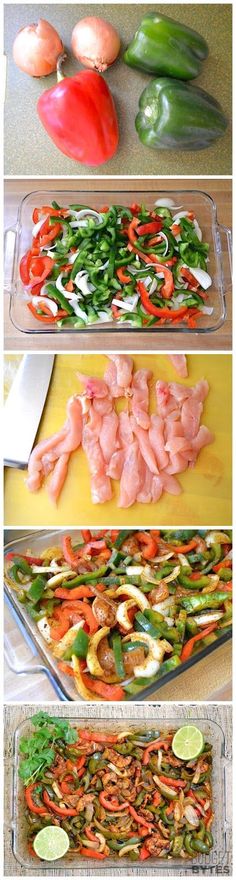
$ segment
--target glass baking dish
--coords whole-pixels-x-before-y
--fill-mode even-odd
[[[54,200],[66,208],[70,203],[82,203],[98,211],[102,204],[122,204],[128,207],[133,201],[144,203],[150,210],[158,198],[173,198],[176,207],[181,205],[184,210],[193,210],[203,232],[204,239],[210,246],[208,270],[213,280],[209,295],[208,305],[213,307],[212,315],[201,315],[195,330],[184,325],[172,326],[150,327],[151,332],[164,333],[204,334],[219,329],[226,319],[226,293],[229,293],[231,284],[231,230],[218,223],[216,203],[206,192],[191,190],[163,191],[155,189],[148,191],[113,192],[59,191],[54,190],[42,192],[38,191],[29,193],[20,203],[16,223],[6,231],[6,264],[7,268],[6,289],[10,294],[10,315],[12,322],[17,329],[25,333],[34,334],[62,333],[79,334],[88,332],[96,335],[98,331],[104,334],[123,334],[127,331],[135,333],[144,333],[143,328],[134,328],[128,324],[115,325],[109,323],[89,325],[87,329],[64,328],[60,329],[54,325],[50,327],[41,326],[27,308],[23,296],[23,289],[18,270],[20,259],[31,246],[32,240],[32,212],[35,207],[50,203]]]
[[[54,871],[57,867],[65,871],[65,875],[88,875],[103,876],[115,872],[117,867],[121,876],[156,876],[159,871],[163,874],[172,868],[177,873],[207,873],[207,869],[215,869],[222,863],[226,850],[227,819],[230,795],[229,791],[231,768],[230,760],[226,755],[226,747],[224,731],[217,721],[201,717],[201,706],[197,712],[195,706],[179,707],[165,707],[155,704],[151,706],[140,707],[137,713],[137,707],[106,707],[102,706],[100,712],[97,707],[93,707],[92,711],[70,710],[64,718],[73,723],[79,728],[85,726],[100,732],[106,730],[107,734],[117,733],[128,728],[134,732],[141,729],[148,731],[154,720],[160,731],[175,730],[186,722],[196,724],[213,747],[212,783],[214,818],[212,829],[214,844],[209,856],[203,855],[188,861],[178,858],[169,860],[152,858],[148,863],[137,862],[133,864],[125,858],[120,862],[111,858],[107,859],[100,870],[87,858],[65,857],[59,861],[50,864]],[[30,717],[18,725],[13,736],[12,811],[12,845],[15,858],[22,866],[35,873],[35,859],[28,854],[26,844],[27,825],[23,812],[23,785],[18,775],[19,757],[19,740],[23,735],[28,736],[32,730]],[[40,861],[37,865],[37,875],[50,873],[49,864]],[[60,718],[60,710],[56,713]]]
[[[4,586],[7,599],[13,607],[22,629],[32,640],[39,654],[43,660],[44,666],[40,665],[38,672],[45,671],[53,683],[59,697],[64,700],[81,702],[82,700],[76,689],[72,678],[59,671],[57,661],[53,656],[45,640],[40,633],[36,623],[28,615],[23,604],[20,603],[15,592],[6,582]],[[217,641],[201,649],[186,662],[163,676],[158,681],[158,675],[155,682],[145,687],[135,696],[127,696],[127,701],[138,701],[150,698],[162,686],[178,676],[191,667],[196,665],[198,661],[206,657],[231,638],[231,630],[217,637]],[[31,533],[6,545],[5,552],[20,552],[24,554],[29,547],[33,555],[39,556],[45,548],[57,544],[62,535],[68,534],[68,530],[52,531],[45,530]],[[77,530],[70,530],[75,543],[81,541],[81,532]],[[28,668],[28,672],[35,672],[34,666]],[[184,691],[182,696],[184,700]]]

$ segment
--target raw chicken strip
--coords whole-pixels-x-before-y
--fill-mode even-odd
[[[96,398],[103,398],[108,396],[109,392],[108,388],[104,380],[102,380],[96,377],[90,377],[80,372],[77,372],[76,375],[80,382],[84,385],[87,397],[91,399]]]
[[[199,428],[200,420],[203,408],[202,402],[195,397],[192,397],[184,401],[182,408],[181,415],[181,421],[185,435],[187,439],[191,439],[195,437],[197,433]]]
[[[141,503],[150,503],[152,500],[152,489],[153,475],[151,471],[145,461],[143,460],[142,466],[140,474],[141,480],[141,488],[137,496],[137,501]]]
[[[110,361],[110,362],[107,366],[104,376],[105,381],[112,397],[115,398],[124,397],[124,388],[119,385],[117,381],[117,371],[116,366],[114,362]]]
[[[164,418],[176,409],[176,401],[171,392],[169,383],[159,380],[158,380],[156,384],[156,395],[157,409],[159,414]]]
[[[162,471],[160,475],[160,480],[161,478],[163,488],[167,493],[175,495],[179,495],[182,491],[182,488],[174,476],[170,475],[166,472]]]
[[[108,397],[104,398],[98,398],[94,397],[93,402],[93,406],[94,410],[102,416],[112,412],[113,405],[112,398]]]
[[[93,504],[104,503],[112,499],[112,488],[110,478],[103,473],[101,473],[91,477],[91,496]]]
[[[150,370],[140,369],[134,373],[132,385],[133,394],[131,404],[132,412],[138,425],[142,428],[146,430],[150,427],[150,417],[148,413],[149,403],[149,390],[148,383],[151,379],[153,374]]]
[[[124,463],[125,453],[125,449],[121,449],[116,451],[112,454],[111,458],[106,468],[106,474],[111,478],[116,480],[120,480],[121,478]]]
[[[108,356],[109,360],[113,361],[116,367],[117,375],[117,385],[126,390],[130,386],[132,379],[133,364],[133,360],[130,356],[126,355],[121,355],[113,354]]]
[[[197,453],[205,446],[214,442],[214,434],[208,430],[207,426],[201,425],[198,432],[192,441],[192,447],[196,452]]]
[[[91,477],[91,495],[93,504],[104,503],[112,498],[112,490],[110,478],[106,474],[106,467],[104,457],[100,446],[99,439],[101,427],[101,416],[91,406],[90,411],[90,421],[84,424],[82,440],[82,445],[87,457],[89,469]]]
[[[147,466],[154,475],[159,473],[154,453],[150,442],[149,433],[147,430],[145,430],[137,425],[135,418],[131,418],[131,425],[132,429],[138,440],[140,451],[143,458]]]
[[[58,499],[62,489],[68,472],[69,454],[65,453],[60,456],[55,465],[52,476],[49,483],[47,487],[48,494],[52,502],[56,503]]]
[[[128,411],[123,411],[119,413],[119,437],[121,446],[125,447],[133,442],[134,437],[133,436],[133,432],[131,426],[131,420]]]
[[[192,388],[192,395],[201,401],[204,402],[209,392],[209,385],[207,381],[208,380],[202,379]]]
[[[169,461],[169,457],[165,449],[164,432],[164,421],[160,416],[156,415],[151,415],[151,424],[149,430],[149,438],[151,446],[155,455],[156,460],[158,467],[161,470],[168,466]]]
[[[174,383],[169,383],[169,389],[171,394],[175,399],[175,400],[178,405],[180,404],[186,399],[191,396],[192,396],[192,388],[184,385],[182,384],[176,383],[172,382]]]
[[[49,470],[51,470],[51,464],[67,452],[69,454],[80,446],[82,437],[82,411],[81,402],[79,396],[72,396],[67,403],[67,419],[61,430],[45,440],[40,441],[33,450],[30,456],[28,467],[28,473],[27,486],[30,491],[37,491],[41,486],[47,465],[49,462]]]
[[[107,464],[110,460],[113,454],[117,449],[119,444],[117,440],[117,434],[119,422],[118,416],[114,409],[110,414],[104,415],[101,429],[99,439],[100,444],[104,459]]]
[[[131,506],[135,501],[141,487],[140,484],[140,479],[141,457],[137,440],[134,440],[132,444],[126,447],[124,464],[120,484],[120,495],[118,503],[118,507],[127,508]]]
[[[186,378],[188,375],[188,370],[186,356],[182,354],[183,355],[170,355],[168,356],[177,374],[183,378]]]
[[[159,500],[163,492],[163,485],[161,477],[161,475],[157,476],[153,476],[152,483],[152,501],[155,503]]]

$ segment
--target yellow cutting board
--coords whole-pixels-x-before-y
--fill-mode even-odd
[[[90,480],[86,457],[81,449],[73,453],[70,460],[68,475],[57,506],[51,504],[45,486],[37,494],[30,494],[25,484],[25,471],[8,468],[5,474],[5,525],[33,527],[110,526],[168,526],[182,525],[189,526],[231,525],[231,372],[232,360],[231,355],[195,354],[188,356],[189,378],[183,381],[190,386],[205,376],[209,382],[210,390],[204,409],[202,421],[215,435],[215,442],[201,451],[196,466],[178,477],[184,492],[179,496],[172,496],[165,493],[157,504],[137,504],[126,510],[117,507],[119,484],[114,482],[114,498],[104,505],[93,505],[90,496]],[[95,354],[57,355],[49,391],[37,439],[43,439],[59,429],[65,420],[66,401],[71,394],[81,391],[81,386],[76,377],[76,370],[103,377],[107,361],[106,356]],[[167,355],[134,354],[134,368],[147,368],[153,371],[151,398],[151,410],[155,409],[154,383],[158,379],[173,381],[178,379]]]

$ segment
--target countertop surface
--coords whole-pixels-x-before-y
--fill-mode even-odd
[[[95,175],[99,172],[104,175],[139,174],[213,174],[231,174],[231,133],[230,129],[231,109],[231,4],[162,4],[162,12],[200,32],[209,45],[209,56],[203,64],[201,75],[192,83],[203,88],[220,103],[229,121],[228,131],[208,149],[194,152],[154,150],[142,145],[135,130],[135,119],[140,95],[150,81],[150,76],[140,71],[129,68],[122,60],[123,51],[131,40],[145,13],[156,8],[151,1],[150,4],[105,4],[106,18],[111,21],[120,33],[122,44],[121,58],[104,74],[115,100],[120,128],[120,141],[117,153],[111,160],[98,168],[89,168],[73,161],[61,153],[51,141],[39,120],[36,109],[37,101],[42,92],[55,84],[55,73],[43,79],[29,77],[18,69],[12,60],[12,45],[19,29],[43,16],[58,30],[69,55],[64,70],[66,75],[72,75],[81,67],[71,54],[70,45],[72,30],[78,19],[94,13],[94,4],[59,4],[5,4],[5,50],[7,58],[7,74],[5,116],[5,175],[70,175],[84,174]],[[104,5],[96,4],[96,15],[104,17]]]
[[[102,335],[98,330],[95,337],[88,331],[77,336],[67,333],[63,335],[31,335],[21,332],[14,327],[9,316],[9,293],[5,292],[4,301],[5,327],[5,348],[12,351],[17,350],[78,351],[95,350],[99,351],[114,350],[160,350],[186,350],[190,351],[205,350],[231,350],[232,303],[229,272],[226,268],[226,291],[227,319],[218,331],[204,335],[194,333],[190,335],[165,333],[161,335],[157,333],[136,333],[125,330],[123,336],[115,333]],[[99,179],[87,178],[82,180],[75,179],[57,180],[55,184],[57,190],[86,191],[128,191],[132,193],[154,190],[173,192],[179,189],[200,190],[209,194],[216,203],[219,223],[229,228],[231,227],[231,212],[232,190],[231,180],[205,178],[199,179],[185,178],[181,180],[164,178],[144,179]],[[25,195],[36,190],[49,190],[53,186],[49,180],[33,179],[26,180],[5,180],[5,228],[14,225],[20,201]],[[5,275],[6,286],[11,275],[12,267],[12,252],[9,247],[6,254]],[[227,241],[223,237],[222,242],[224,258],[227,259]]]
[[[159,525],[192,525],[200,526],[231,522],[231,355],[199,354],[188,356],[189,377],[184,384],[193,385],[203,377],[209,381],[209,393],[205,402],[201,421],[213,432],[215,438],[213,443],[202,449],[195,466],[179,476],[183,494],[175,496],[164,493],[157,504],[136,504],[125,510],[117,506],[119,487],[117,481],[113,481],[113,498],[105,504],[91,504],[90,481],[86,457],[82,449],[75,451],[71,456],[66,480],[56,508],[50,500],[45,486],[36,493],[29,493],[25,482],[26,472],[12,468],[5,468],[5,525],[14,527],[77,526],[101,527],[106,525],[129,527],[146,527],[157,524],[157,517]],[[71,394],[78,393],[81,386],[76,377],[77,371],[102,378],[108,362],[106,357],[98,354],[76,355],[61,354],[56,357],[48,394],[38,432],[38,440],[50,436],[64,424],[66,403]],[[158,379],[176,381],[176,373],[166,355],[134,354],[134,369],[144,368],[152,371],[153,376],[150,386],[150,410],[155,410],[154,382]],[[224,419],[219,420],[219,405],[224,407]],[[124,408],[124,400],[118,402],[118,409]],[[8,355],[5,362],[10,363],[13,356]]]
[[[188,722],[207,721],[216,722],[223,730],[225,742],[225,755],[227,762],[226,787],[226,817],[228,825],[226,852],[223,854],[223,840],[220,862],[216,867],[210,868],[210,875],[223,875],[232,876],[232,775],[231,771],[232,751],[232,710],[230,705],[197,705],[179,706],[157,704],[151,705],[128,706],[116,705],[110,706],[98,705],[94,706],[58,705],[53,705],[53,715],[61,717],[69,716],[71,720],[82,718],[85,723],[92,726],[93,718],[103,719],[106,726],[106,719],[118,719],[127,723],[126,719],[138,719],[142,724],[142,719],[149,719],[153,722],[170,719],[170,724],[173,726]],[[18,725],[35,713],[35,706],[27,703],[23,706],[9,706],[5,707],[5,839],[5,869],[4,876],[39,876],[37,866],[34,871],[26,869],[15,860],[12,850],[11,808],[11,787],[10,783],[12,771],[13,745],[13,735]],[[165,870],[147,866],[143,863],[142,869],[135,865],[135,877],[143,876],[148,880],[148,877],[167,876],[176,877],[176,869],[167,864]],[[126,877],[133,873],[132,868],[125,868],[119,865],[109,870],[110,877]],[[59,864],[57,868],[41,868],[41,876],[58,877],[65,877],[65,870],[60,869]],[[206,865],[194,865],[194,875],[209,875],[209,870]],[[104,868],[93,866],[92,876],[104,877]],[[191,877],[191,865],[184,863],[184,875]],[[86,869],[79,867],[79,876],[89,878]],[[66,877],[75,876],[75,870],[68,867],[66,871]],[[41,706],[42,711],[51,712],[47,702]]]

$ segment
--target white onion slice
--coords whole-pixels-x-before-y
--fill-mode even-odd
[[[52,300],[46,297],[38,296],[32,296],[32,305],[37,306],[44,303],[49,309],[54,317],[55,316],[56,316],[58,311],[58,307],[56,303]]]
[[[79,317],[86,323],[88,322],[88,317],[85,311],[79,306],[78,302],[75,302],[71,300],[72,301],[69,301],[73,309],[76,316]]]
[[[48,215],[45,215],[33,226],[32,235],[34,239],[38,234],[41,228],[48,218]]]
[[[152,295],[155,291],[157,287],[157,282],[155,278],[152,281],[151,285],[149,289],[149,295]]]
[[[120,300],[116,299],[113,299],[112,304],[116,306],[122,310],[129,312],[133,312],[137,304],[139,298],[139,294],[135,294],[131,297],[127,297],[125,301]]]
[[[75,276],[74,282],[79,289],[85,297],[86,296],[91,295],[91,294],[95,289],[94,285],[88,283],[88,279],[89,277],[87,273],[86,273],[81,276],[81,273],[77,273],[76,278]]]
[[[82,209],[79,211],[69,209],[69,214],[77,219],[75,220],[81,222],[83,218],[87,218],[88,219],[91,217],[97,220],[97,225],[99,225],[104,222],[103,221],[103,215],[98,212],[88,208],[86,209]],[[69,224],[72,226],[74,225],[74,220],[73,222]]]
[[[212,279],[210,275],[204,270],[200,268],[191,267],[184,264],[182,268],[187,268],[196,279],[204,290],[206,290],[210,287],[212,283]]]
[[[183,207],[181,206],[176,206],[172,198],[163,198],[155,201],[155,206],[160,207],[165,207],[169,209],[170,210],[179,210],[177,209]]]

